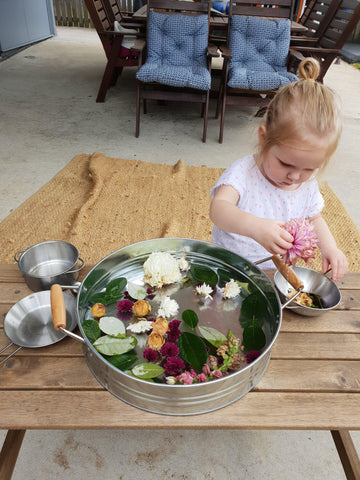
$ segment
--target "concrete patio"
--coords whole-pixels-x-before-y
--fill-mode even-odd
[[[224,144],[218,144],[219,120],[215,120],[215,100],[211,104],[206,145],[201,142],[202,122],[199,108],[179,105],[149,105],[148,114],[141,116],[140,137],[135,139],[135,67],[125,70],[117,85],[109,91],[105,103],[99,105],[95,100],[105,65],[105,58],[100,41],[95,31],[61,27],[57,36],[23,50],[0,63],[0,136],[1,140],[0,163],[2,180],[0,190],[0,221],[58,172],[77,154],[97,151],[109,156],[172,164],[182,158],[186,164],[225,167],[241,156],[250,153],[256,143],[256,131],[262,120],[254,117],[254,109],[237,110],[229,108],[226,114]],[[118,431],[103,430],[99,431],[27,431],[13,476],[14,480],[70,479],[74,478],[135,480],[151,476],[157,479],[210,480],[237,479],[295,480],[312,479],[340,480],[345,478],[331,435],[325,431]],[[339,93],[343,105],[344,131],[338,150],[331,165],[323,176],[342,201],[356,224],[360,227],[359,193],[360,71],[342,60],[332,65],[324,81]],[[360,432],[352,432],[353,439],[360,455]],[[5,431],[0,431],[1,442],[5,437]]]

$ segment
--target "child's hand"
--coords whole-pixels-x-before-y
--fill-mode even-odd
[[[328,252],[322,252],[322,272],[325,273],[331,265],[332,275],[332,280],[336,281],[341,279],[348,271],[348,262],[346,256],[337,247],[333,250]]]
[[[284,222],[276,220],[266,219],[256,217],[254,220],[252,237],[256,241],[272,254],[284,255],[291,246],[294,239],[291,234],[282,228]]]

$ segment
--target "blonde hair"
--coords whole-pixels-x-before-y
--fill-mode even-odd
[[[280,88],[269,104],[267,109],[265,121],[266,132],[259,148],[259,159],[274,145],[288,144],[294,142],[312,146],[322,139],[327,146],[326,157],[321,169],[325,168],[331,156],[337,148],[342,129],[339,102],[336,95],[331,89],[316,81],[320,72],[320,66],[317,60],[311,57],[303,59],[299,66],[298,73],[299,80]]]

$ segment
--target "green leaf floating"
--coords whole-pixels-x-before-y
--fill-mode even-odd
[[[183,360],[191,365],[194,369],[199,370],[203,367],[207,360],[207,353],[205,345],[202,339],[196,335],[189,332],[183,332],[180,336],[178,342],[178,346],[180,351],[180,355]]]
[[[254,317],[261,326],[268,315],[266,306],[266,302],[263,296],[258,292],[254,292],[247,296],[243,301],[241,307],[241,311],[239,321],[240,321],[240,325],[244,328],[251,323]]]
[[[198,325],[199,320],[197,314],[193,310],[189,309],[188,310],[184,310],[182,314],[182,319],[187,325],[193,329]]]
[[[111,364],[120,370],[124,371],[130,369],[137,359],[138,358],[136,354],[125,353],[120,355],[115,355],[107,359]]]
[[[191,264],[190,271],[192,277],[195,282],[200,283],[204,283],[211,286],[215,286],[218,282],[218,276],[216,272],[210,268],[206,266],[197,264]]]
[[[264,333],[261,327],[257,321],[253,318],[250,324],[245,327],[243,333],[243,345],[247,351],[254,350],[261,350],[265,346],[266,342],[266,338]]]
[[[96,293],[90,297],[89,302],[94,304],[97,303],[102,303],[103,305],[107,305],[113,303],[121,298],[123,295],[122,291],[124,290],[127,284],[127,281],[125,277],[121,277],[111,281],[106,287],[106,291]]]
[[[131,371],[133,375],[139,378],[144,379],[151,379],[160,375],[164,372],[164,370],[160,365],[151,363],[146,363],[146,362],[137,365],[133,367]]]
[[[99,338],[101,333],[100,330],[98,322],[94,320],[85,320],[82,324],[83,331],[90,342],[94,342],[95,341]]]
[[[209,343],[217,348],[218,348],[222,345],[227,341],[227,337],[217,330],[213,328],[204,326],[199,326],[199,330],[201,334]]]
[[[124,335],[115,336],[105,335],[97,339],[93,344],[93,345],[97,351],[105,355],[111,356],[126,353],[131,350],[136,346],[137,342],[136,338],[132,336],[125,337]]]

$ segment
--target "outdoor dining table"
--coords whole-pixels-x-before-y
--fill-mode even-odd
[[[347,479],[360,479],[360,461],[348,430],[360,430],[360,273],[348,273],[338,285],[342,294],[342,300],[338,308],[315,317],[306,317],[284,310],[281,329],[272,349],[269,366],[254,389],[233,404],[209,413],[187,416],[169,416],[142,411],[121,401],[106,390],[98,383],[90,371],[84,359],[81,344],[67,337],[53,346],[38,348],[23,348],[0,367],[0,429],[8,431],[0,456],[0,479],[5,480],[10,479],[27,429],[172,429],[210,429],[237,430],[262,429],[326,430],[331,432],[341,459]],[[2,327],[5,315],[14,304],[31,293],[16,265],[7,264],[0,267],[0,350],[9,342]],[[89,271],[89,266],[81,275]]]
[[[210,30],[221,29],[226,29],[228,22],[228,15],[220,14],[221,13],[212,12],[210,18]],[[147,19],[147,5],[143,5],[133,14],[132,18],[137,21],[146,23]],[[303,33],[307,31],[307,27],[296,22],[292,20],[291,25],[291,33]]]

